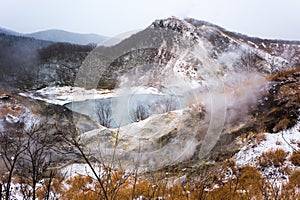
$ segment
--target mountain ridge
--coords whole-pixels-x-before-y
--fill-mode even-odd
[[[33,38],[38,40],[42,40],[54,42],[64,42],[68,43],[84,45],[91,44],[95,44],[97,45],[107,39],[109,37],[93,33],[79,33],[57,29],[50,29],[28,33],[22,33],[1,27],[0,28],[0,33],[7,34],[5,35],[19,36]]]
[[[107,37],[93,33],[78,33],[57,29],[47,29],[49,30],[40,31],[32,33],[26,34],[25,35],[29,37],[34,37],[32,38],[47,40],[55,42],[65,42],[83,45],[86,45],[90,43],[98,44],[107,39]]]
[[[9,35],[22,36],[23,34],[9,29],[2,27],[0,27],[0,33],[1,33]]]

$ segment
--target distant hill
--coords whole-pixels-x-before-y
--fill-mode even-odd
[[[0,33],[2,33],[8,35],[22,36],[23,34],[17,32],[4,28],[0,27]]]
[[[18,88],[27,89],[32,89],[50,85],[70,85],[73,83],[76,76],[76,70],[80,67],[82,62],[87,55],[94,47],[94,45],[83,45],[59,42],[55,43],[51,41],[40,40],[30,37],[18,36],[0,32],[0,85],[7,85]]]
[[[19,85],[26,85],[26,82],[32,80],[32,74],[36,73],[35,68],[39,60],[38,50],[45,48],[52,44],[53,42],[41,40],[35,40],[37,39],[21,36],[13,35],[5,33],[0,33],[0,80],[10,85],[14,85],[20,83]]]
[[[64,42],[84,45],[92,43],[98,44],[105,40],[106,38],[105,36],[94,34],[82,34],[70,32],[62,30],[54,29],[49,30],[41,31],[29,34],[24,34],[28,37],[32,37],[36,39],[52,41],[53,42]]]
[[[26,34],[21,33],[1,27],[0,28],[0,33],[8,35],[19,36],[28,37],[40,40],[44,40],[54,42],[72,43],[73,44],[85,45],[93,43],[94,44],[98,44],[102,42],[108,38],[105,36],[100,35],[96,34],[83,34],[71,32],[66,31],[57,29],[53,29]]]

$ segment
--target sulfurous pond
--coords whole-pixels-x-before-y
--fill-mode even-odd
[[[101,125],[107,127],[111,128],[115,128],[126,125],[130,123],[137,122],[145,119],[154,114],[159,114],[183,108],[183,97],[168,94],[164,95],[154,94],[133,94],[135,95],[122,96],[110,97],[106,98],[92,99],[81,101],[75,101],[65,104],[64,106],[71,110],[88,116],[94,120],[98,121]]]

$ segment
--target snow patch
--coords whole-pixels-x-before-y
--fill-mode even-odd
[[[7,114],[5,118],[5,120],[9,123],[13,124],[14,123],[18,123],[20,121],[18,117],[11,114]]]
[[[297,148],[297,144],[293,144],[294,142],[299,141],[300,141],[299,133],[300,127],[300,119],[297,124],[293,127],[290,129],[286,130],[276,133],[265,133],[266,139],[265,141],[261,141],[259,144],[255,145],[253,140],[247,145],[241,148],[240,150],[234,157],[236,161],[236,164],[241,166],[248,165],[255,165],[258,159],[262,154],[262,153],[267,151],[271,149],[278,149],[278,148],[282,149],[289,154],[293,153],[293,148],[289,145],[292,145],[296,150]]]
[[[33,127],[38,125],[40,123],[40,119],[35,115],[27,108],[23,108],[25,109],[25,113],[24,111],[20,117],[22,122],[23,120],[24,124],[24,130],[26,131],[30,131]]]
[[[89,100],[96,99],[108,98],[113,97],[115,96],[115,92],[114,90],[102,89],[92,89],[88,90],[83,88],[77,87],[66,86],[62,87],[47,87],[36,91],[32,91],[23,93],[19,93],[20,95],[38,100],[44,101],[51,104],[62,105],[73,102]],[[160,95],[163,93],[156,88],[152,87],[133,87],[135,88],[130,88],[130,90],[134,91],[135,94],[156,94]]]
[[[300,166],[294,166],[288,159],[291,155],[294,149],[298,149],[297,144],[300,140],[299,134],[300,130],[300,119],[295,126],[290,129],[286,130],[276,133],[265,133],[266,139],[265,141],[261,141],[259,144],[254,140],[247,145],[241,148],[239,152],[233,156],[238,166],[243,166],[248,165],[253,166],[259,169],[263,176],[269,183],[274,184],[277,188],[281,188],[284,183],[285,185],[288,181],[288,175],[284,169],[296,170],[300,170]],[[278,167],[272,166],[264,167],[260,166],[259,160],[263,152],[266,152],[271,150],[275,150],[280,149],[284,150],[287,154],[286,159],[282,165]]]
[[[18,93],[22,96],[29,97],[35,99],[44,101],[48,103],[54,104],[61,105],[75,101],[82,101],[90,99],[105,98],[112,97],[113,93],[113,91],[112,90],[104,89],[99,90],[95,89],[86,90],[86,89],[78,87],[65,86],[63,87],[47,87],[36,91],[32,91],[23,93]]]
[[[61,169],[61,173],[67,177],[74,177],[78,175],[89,176],[96,178],[88,164],[74,163],[75,164],[71,164]],[[103,174],[103,171],[100,166],[96,165],[98,166],[93,166],[93,167],[96,172],[98,176],[102,176],[100,175]]]
[[[255,47],[256,48],[258,48],[258,46],[254,43],[250,41],[247,41],[247,43]]]

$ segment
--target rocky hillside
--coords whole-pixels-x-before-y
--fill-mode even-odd
[[[120,142],[118,147],[121,153],[119,159],[125,162],[127,158],[138,153],[141,149],[148,154],[143,154],[139,164],[160,169],[162,161],[156,158],[164,157],[166,165],[188,162],[197,165],[205,160],[209,162],[221,161],[234,155],[239,150],[240,145],[235,138],[242,137],[251,137],[253,133],[257,134],[265,131],[274,132],[294,126],[299,118],[299,70],[298,55],[300,51],[299,42],[286,41],[264,40],[248,37],[227,31],[217,26],[192,19],[181,20],[173,18],[162,20],[156,20],[145,30],[136,34],[113,47],[99,47],[93,50],[85,60],[77,75],[75,82],[76,86],[95,88],[118,88],[118,95],[128,95],[122,101],[113,103],[117,117],[126,116],[126,104],[134,93],[128,88],[135,87],[153,87],[167,90],[178,99],[183,108],[182,113],[170,112],[153,116],[137,125],[132,124],[117,130],[111,129],[112,133],[119,132]],[[87,146],[93,151],[96,141],[94,137],[99,137],[105,150],[113,148],[105,138],[106,130],[100,130],[85,134]],[[126,152],[129,147],[131,153]],[[167,154],[172,151],[172,155]]]
[[[298,68],[300,46],[299,42],[275,40],[265,40],[257,38],[252,38],[227,31],[220,27],[205,22],[192,19],[181,20],[173,18],[163,20],[158,20],[154,22],[146,29],[140,32],[112,47],[100,47],[96,49],[87,58],[83,68],[90,77],[96,76],[100,77],[98,87],[114,88],[121,83],[118,77],[129,71],[134,71],[138,65],[140,70],[133,72],[142,75],[146,72],[149,71],[145,65],[152,65],[152,71],[154,63],[157,67],[152,79],[153,81],[158,73],[160,76],[159,80],[168,74],[170,70],[177,70],[178,74],[186,76],[199,82],[205,79],[212,74],[217,73],[223,78],[227,75],[232,73],[246,71],[257,71],[265,75],[269,75],[284,69]],[[208,73],[207,65],[214,66],[215,72]],[[95,81],[87,77],[86,81],[95,86]],[[95,63],[94,67],[88,64],[89,63]]]
[[[94,122],[87,117],[79,114],[70,112],[69,110],[63,107],[55,105],[45,103],[45,102],[23,97],[13,92],[10,92],[0,87],[0,111],[1,131],[8,131],[16,130],[20,131],[23,129],[29,129],[36,125],[41,123],[45,123],[55,132],[53,125],[58,124],[59,127],[57,128],[63,129],[63,127],[68,127],[73,125],[77,120],[81,125],[77,128],[81,129],[81,133],[92,130],[98,127],[97,123]],[[61,122],[59,124],[57,122]]]

